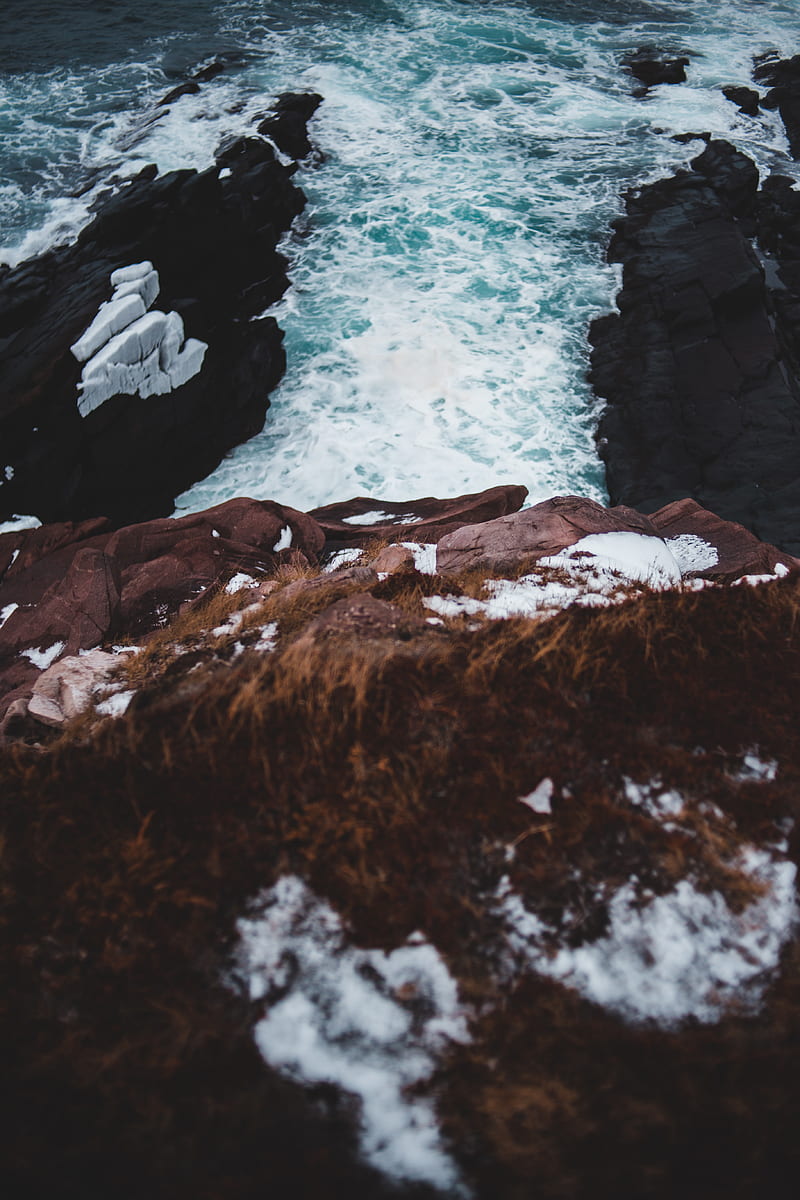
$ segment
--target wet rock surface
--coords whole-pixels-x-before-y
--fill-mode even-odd
[[[609,401],[598,426],[599,451],[605,462],[610,499],[649,512],[688,495],[724,519],[742,523],[759,537],[792,553],[800,553],[800,394],[798,362],[798,316],[800,312],[800,246],[797,233],[797,199],[788,181],[769,179],[759,192],[756,166],[727,143],[712,140],[687,170],[626,195],[626,216],[617,220],[607,257],[623,264],[623,287],[617,298],[619,312],[596,320],[591,326],[592,379],[597,395]]]
[[[46,523],[105,516],[118,525],[170,513],[175,495],[212,470],[227,450],[259,431],[271,392],[286,367],[281,332],[272,318],[258,315],[280,298],[288,285],[285,260],[276,250],[277,241],[303,207],[304,195],[291,181],[294,165],[282,165],[268,141],[253,135],[220,146],[214,165],[205,171],[181,170],[157,178],[148,170],[100,203],[94,219],[70,246],[59,247],[0,275],[0,374],[4,383],[0,407],[0,520],[14,513],[33,513]],[[158,308],[181,319],[188,340],[208,344],[201,369],[165,394],[116,394],[82,417],[77,406],[82,367],[71,350],[112,296],[111,273],[144,262],[152,263],[159,282]],[[294,135],[299,135],[301,97],[291,97]]]

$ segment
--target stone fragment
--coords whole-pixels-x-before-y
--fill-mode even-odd
[[[63,658],[41,674],[34,686],[33,693],[28,705],[28,714],[45,724],[57,727],[88,709],[92,702],[94,688],[107,678],[119,665],[120,660],[117,655],[94,649],[87,654]]]

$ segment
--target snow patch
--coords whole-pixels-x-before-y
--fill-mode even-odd
[[[58,656],[62,653],[65,648],[66,643],[62,641],[58,641],[45,649],[38,648],[29,648],[20,652],[21,656],[28,658],[30,662],[40,670],[45,670],[51,666]]]
[[[678,564],[682,575],[707,570],[717,565],[719,561],[719,554],[716,547],[695,534],[683,534],[666,540],[666,544]]]
[[[15,472],[14,467],[10,465],[6,465],[3,472],[5,481],[10,482],[14,477]]]
[[[232,595],[244,588],[250,588],[258,586],[256,580],[251,576],[245,573],[239,572],[232,577],[225,586],[224,590],[226,594]]]
[[[0,630],[7,621],[20,606],[16,603],[13,602],[0,609]]]
[[[660,897],[642,892],[634,876],[616,892],[609,904],[609,928],[606,936],[576,948],[562,946],[552,953],[554,931],[526,909],[520,897],[512,892],[507,876],[498,891],[499,911],[507,930],[508,944],[518,964],[573,988],[589,1000],[634,1022],[655,1022],[670,1029],[691,1018],[710,1025],[731,1012],[757,1012],[779,963],[781,950],[796,929],[798,916],[795,892],[796,864],[750,845],[746,847],[735,866],[765,887],[764,895],[741,912],[733,912],[720,892],[701,892],[691,879],[682,879],[672,891]]]
[[[427,1183],[453,1196],[465,1194],[455,1165],[443,1147],[432,1102],[410,1092],[432,1076],[439,1056],[452,1043],[470,1040],[455,983],[435,948],[418,935],[390,953],[348,947],[341,919],[326,902],[317,899],[298,877],[286,876],[260,896],[251,917],[236,922],[240,938],[236,975],[254,1001],[262,1001],[265,1013],[255,1026],[255,1039],[262,1056],[276,1071],[301,1084],[329,1083],[353,1095],[360,1103],[360,1144],[365,1160],[394,1180]]]
[[[778,762],[773,759],[762,759],[756,746],[745,752],[740,768],[733,774],[733,778],[740,782],[771,782],[775,780],[778,770]]]
[[[293,535],[291,527],[287,524],[282,529],[279,537],[273,547],[273,552],[277,553],[291,547]]]
[[[414,554],[415,568],[420,574],[436,574],[436,544],[419,543],[411,542],[400,543],[403,547],[411,550]]]
[[[534,812],[538,814],[552,814],[551,802],[554,791],[554,785],[552,779],[545,777],[532,792],[525,796],[519,798],[519,802],[525,804]]]
[[[41,527],[42,522],[37,517],[28,515],[18,515],[14,514],[7,522],[0,523],[0,534],[11,532],[20,532]]]
[[[362,557],[362,550],[359,548],[343,548],[335,553],[323,569],[323,573],[331,573],[343,566],[356,561]]]
[[[597,571],[617,575],[658,588],[669,587],[681,582],[681,568],[663,539],[630,532],[616,532],[586,536],[557,555],[540,559],[542,566],[559,567],[569,570],[576,565],[589,566]]]
[[[96,712],[101,715],[118,718],[125,714],[133,697],[135,694],[135,690],[126,690],[116,692],[101,702],[96,707]]]
[[[405,525],[418,522],[424,519],[414,514],[406,514],[388,513],[377,509],[366,513],[342,518],[346,524],[365,526],[386,523],[401,524]]]

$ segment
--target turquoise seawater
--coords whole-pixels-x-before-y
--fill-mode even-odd
[[[285,243],[293,286],[275,314],[285,331],[289,368],[268,413],[265,429],[179,500],[179,510],[196,509],[236,495],[269,497],[304,508],[361,493],[391,500],[474,491],[503,481],[527,484],[533,500],[568,491],[605,498],[592,435],[597,412],[586,377],[588,321],[613,305],[618,276],[604,261],[604,248],[625,188],[672,171],[702,147],[674,143],[675,132],[710,130],[752,154],[763,171],[792,169],[778,117],[745,118],[719,92],[723,84],[749,82],[753,54],[773,48],[788,56],[798,50],[799,7],[770,0],[730,3],[499,3],[470,0],[275,4],[258,2],[97,4],[11,1],[19,16],[0,54],[0,256],[11,263],[75,233],[98,189],[152,161],[162,170],[208,164],[221,138],[247,129],[277,91],[316,90],[326,98],[311,130],[325,160],[297,172],[310,204]],[[641,101],[618,63],[623,53],[646,43],[691,56],[688,84],[655,89]],[[150,124],[154,102],[185,73],[221,54],[229,70]]]

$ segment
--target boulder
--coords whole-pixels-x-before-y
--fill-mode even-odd
[[[304,564],[315,561],[325,542],[324,532],[312,517],[272,502],[238,499],[177,519],[161,519],[108,531],[107,522],[68,523],[4,536],[18,543],[18,556],[0,579],[0,610],[6,615],[0,627],[0,714],[12,699],[28,697],[38,669],[23,653],[28,650],[41,651],[59,645],[58,660],[98,646],[110,637],[141,637],[159,626],[210,587],[241,571],[258,576],[292,556]],[[370,583],[378,577],[370,571]]]
[[[678,84],[686,81],[685,67],[689,65],[690,59],[684,56],[670,57],[664,52],[649,44],[623,56],[621,63],[635,78],[645,85],[640,94],[645,94],[650,87],[662,84]]]
[[[557,554],[590,534],[618,532],[633,532],[656,537],[661,536],[648,518],[624,506],[608,509],[590,499],[574,496],[558,496],[525,510],[478,525],[465,526],[441,539],[437,547],[436,563],[438,572],[455,572],[479,567],[491,571],[501,571],[527,559]]]
[[[227,451],[262,428],[270,393],[286,367],[281,332],[273,319],[261,315],[288,287],[286,262],[277,249],[278,241],[305,204],[303,193],[290,180],[295,166],[282,164],[264,137],[243,137],[223,144],[208,171],[180,170],[156,178],[147,170],[97,204],[95,216],[72,245],[60,246],[0,274],[0,443],[3,447],[0,482],[0,522],[14,513],[34,513],[48,525],[104,516],[117,526],[170,513],[176,495],[213,470]]]
[[[741,113],[755,117],[760,113],[760,95],[756,90],[742,86],[727,86],[722,88],[722,92],[726,99],[737,105]]]
[[[120,660],[117,655],[94,649],[87,654],[64,658],[43,672],[34,685],[32,694],[27,710],[29,716],[44,724],[57,727],[88,709],[92,702],[94,690],[119,666]],[[17,707],[17,715],[22,711]]]
[[[675,539],[698,539],[715,550],[718,561],[714,564],[683,573],[720,582],[729,582],[746,575],[773,574],[778,563],[793,571],[800,569],[800,560],[782,552],[772,545],[761,541],[741,525],[734,522],[726,521],[705,509],[692,499],[685,498],[667,505],[650,516],[650,520],[660,536],[669,542]]]
[[[527,489],[519,485],[501,485],[476,494],[469,494],[450,499],[440,499],[433,497],[397,502],[365,497],[358,497],[312,510],[310,514],[321,526],[329,543],[337,548],[361,546],[372,540],[385,539],[433,543],[463,525],[487,521],[519,510],[527,497]]]

